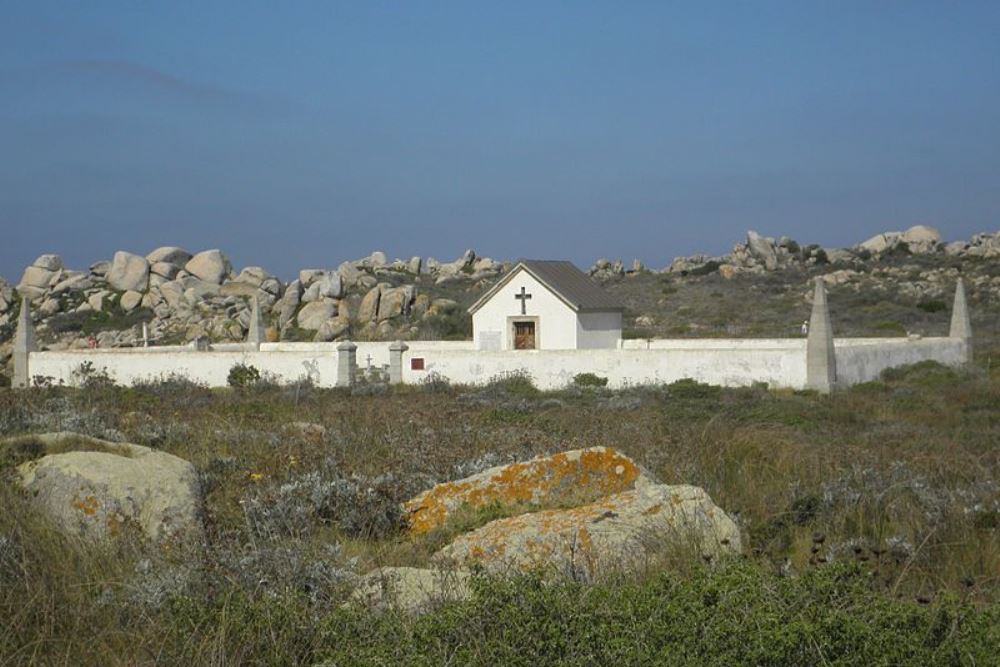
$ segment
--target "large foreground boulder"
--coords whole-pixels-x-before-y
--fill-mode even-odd
[[[477,508],[497,505],[513,507],[536,505],[566,505],[592,501],[597,498],[653,483],[647,474],[631,459],[613,449],[602,447],[566,451],[554,455],[492,468],[466,478],[437,485],[405,503],[412,533],[417,535],[426,533],[442,525],[460,508]]]
[[[119,535],[131,525],[140,529],[144,535],[155,541],[199,542],[204,531],[200,516],[200,497],[197,471],[189,462],[172,455],[129,443],[115,443],[65,432],[27,436],[4,443],[5,447],[34,447],[45,456],[20,465],[17,469],[21,485],[30,492],[38,506],[67,532],[90,538],[102,539]]]
[[[589,580],[620,572],[640,570],[645,564],[673,555],[686,558],[713,558],[726,554],[737,554],[740,550],[740,532],[732,519],[714,503],[704,490],[695,486],[645,485],[640,488],[612,495],[591,504],[570,509],[546,510],[493,521],[478,529],[460,536],[436,554],[437,562],[460,565],[476,564],[493,573],[503,574],[537,570]]]

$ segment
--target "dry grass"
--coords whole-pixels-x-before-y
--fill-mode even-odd
[[[572,448],[605,445],[622,450],[664,482],[702,485],[719,505],[735,515],[745,534],[746,555],[768,570],[800,574],[848,560],[870,573],[873,590],[904,599],[958,595],[984,605],[1000,601],[1000,386],[996,372],[957,372],[927,364],[830,397],[760,388],[729,390],[692,385],[632,390],[634,409],[608,409],[605,390],[570,390],[511,401],[498,393],[493,402],[468,402],[461,387],[434,394],[404,387],[379,396],[351,396],[344,391],[269,387],[239,391],[206,389],[183,383],[124,389],[0,391],[0,436],[74,428],[86,434],[151,446],[191,460],[203,474],[210,541],[199,563],[174,562],[139,545],[118,545],[112,555],[73,542],[50,527],[5,480],[0,486],[0,538],[10,545],[0,603],[0,664],[156,664],[160,654],[197,656],[212,664],[286,664],[295,660],[268,652],[268,637],[278,646],[302,625],[336,607],[350,575],[380,565],[422,565],[447,538],[447,531],[416,542],[393,530],[392,505],[432,485],[500,463]],[[221,592],[242,615],[237,638],[204,626],[206,605],[218,605]],[[347,495],[378,489],[356,505],[333,499],[318,507],[303,498],[334,483]],[[461,517],[464,527],[475,526],[492,516],[488,510]],[[164,608],[157,585],[183,595]],[[682,566],[667,557],[646,575]],[[255,502],[268,510],[251,522],[247,509]],[[318,424],[322,429],[289,428],[294,421]],[[282,485],[291,483],[303,493],[282,495]]]

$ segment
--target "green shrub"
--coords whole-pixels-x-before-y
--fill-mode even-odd
[[[685,399],[714,399],[719,397],[722,392],[722,387],[715,385],[705,384],[689,378],[684,378],[668,385],[669,393],[671,397]]]
[[[608,378],[599,376],[593,373],[585,372],[587,373],[580,373],[575,375],[573,381],[573,385],[580,387],[605,387],[608,383]]]
[[[513,371],[500,373],[490,378],[484,388],[484,393],[500,393],[511,397],[530,398],[537,396],[539,392],[530,374],[524,370]]]
[[[231,368],[227,377],[227,382],[230,387],[239,388],[253,386],[261,381],[261,373],[256,367],[242,363],[238,363]]]
[[[688,274],[692,276],[705,276],[717,272],[721,265],[717,260],[711,260],[689,271]]]
[[[1000,645],[1000,611],[996,606],[979,609],[949,597],[925,605],[873,593],[869,576],[854,565],[834,565],[786,579],[744,561],[701,571],[686,579],[664,573],[644,582],[591,586],[570,582],[548,583],[537,577],[474,580],[474,598],[468,602],[447,604],[416,618],[398,613],[376,613],[352,606],[329,615],[320,626],[317,657],[326,665],[422,664],[501,665],[714,665],[888,665],[991,664]]]
[[[937,313],[946,311],[948,307],[944,301],[940,300],[922,300],[917,304],[917,308],[922,311],[929,313]]]

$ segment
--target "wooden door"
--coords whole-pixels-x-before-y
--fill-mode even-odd
[[[536,349],[535,336],[535,323],[531,321],[525,322],[514,322],[514,348],[519,350],[532,349]]]

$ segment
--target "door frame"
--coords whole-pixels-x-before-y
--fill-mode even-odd
[[[539,316],[522,315],[524,316],[509,316],[507,319],[507,334],[508,338],[507,345],[508,350],[527,351],[529,350],[517,350],[515,343],[516,330],[515,323],[530,322],[534,324],[535,334],[535,345],[533,349],[537,350],[541,349],[540,326]]]

